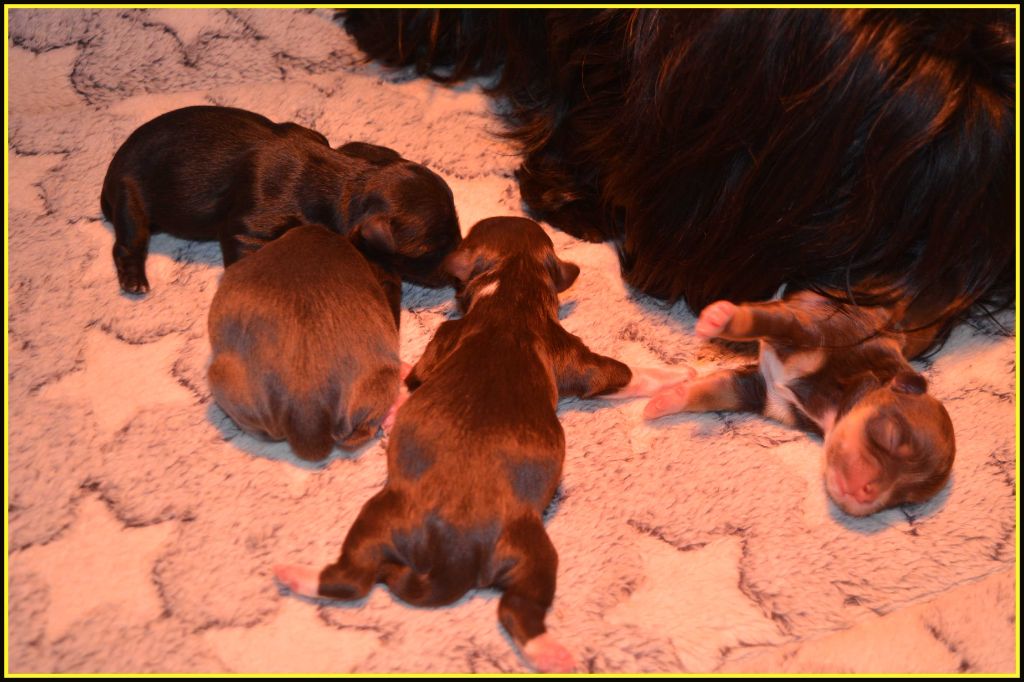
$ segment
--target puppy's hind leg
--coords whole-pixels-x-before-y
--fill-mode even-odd
[[[121,182],[115,205],[111,207],[104,201],[104,212],[111,208],[113,213],[109,217],[114,226],[115,238],[113,257],[120,286],[127,293],[139,294],[148,292],[150,288],[145,272],[145,265],[150,237],[150,221],[138,186],[132,179],[124,178]]]
[[[300,565],[274,565],[273,571],[277,579],[298,595],[313,597],[325,597],[342,600],[356,600],[364,597],[378,580],[386,548],[391,546],[392,519],[402,512],[403,505],[398,494],[385,488],[366,503],[346,537],[339,560],[318,571],[314,568]]]
[[[280,564],[273,567],[274,576],[292,592],[301,596],[312,597],[318,596],[319,578],[319,570],[313,567],[294,564]]]
[[[512,565],[505,574],[499,577],[496,586],[504,592],[499,604],[499,620],[531,665],[539,672],[570,672],[576,667],[572,655],[546,632],[544,618],[553,601],[557,569],[557,553],[547,534],[539,517],[534,515],[521,518],[508,525],[499,542],[495,561]]]
[[[722,370],[702,378],[672,386],[656,393],[644,408],[644,417],[649,420],[670,414],[681,412],[736,411],[764,412],[766,396],[765,381],[755,364],[738,370]]]

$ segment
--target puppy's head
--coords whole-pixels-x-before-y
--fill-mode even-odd
[[[444,269],[450,276],[457,293],[457,299],[463,311],[468,310],[474,298],[486,290],[494,291],[503,281],[522,290],[535,286],[539,296],[557,308],[557,294],[569,288],[575,282],[580,270],[576,264],[561,260],[555,253],[552,241],[540,226],[532,220],[516,217],[496,217],[485,219],[475,224],[457,249],[445,260]]]
[[[391,266],[404,280],[430,287],[444,287],[448,282],[442,267],[443,259],[460,243],[461,235],[452,192],[444,180],[424,166],[407,160],[388,148],[362,143],[348,143],[337,150],[367,165],[364,188],[350,200],[348,212],[353,243],[371,258]]]
[[[825,484],[829,496],[846,513],[855,516],[865,516],[887,508],[903,504],[924,502],[939,492],[949,478],[955,454],[955,443],[952,422],[941,402],[927,394],[926,380],[915,372],[899,372],[888,384],[867,390],[838,421],[825,440],[826,459]]]

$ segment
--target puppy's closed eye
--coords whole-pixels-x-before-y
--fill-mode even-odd
[[[891,416],[879,414],[871,418],[866,425],[866,433],[872,444],[883,452],[902,457],[908,456],[912,453],[913,449],[909,441],[909,433],[901,421]]]

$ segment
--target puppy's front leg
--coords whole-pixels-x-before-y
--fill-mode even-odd
[[[656,393],[644,408],[644,419],[653,419],[666,415],[682,412],[735,411],[763,412],[766,400],[765,381],[755,364],[738,370],[724,370],[696,380],[678,384]]]
[[[558,327],[553,334],[553,355],[560,396],[573,395],[585,398],[599,397],[606,399],[616,399],[652,395],[658,391],[692,378],[695,372],[687,366],[682,369],[658,368],[631,368],[618,360],[594,353],[578,338]]]
[[[706,338],[720,338],[739,341],[747,341],[767,337],[785,337],[795,341],[794,336],[799,334],[801,326],[793,309],[784,301],[775,301],[759,303],[736,304],[724,300],[714,302],[703,309],[695,326],[696,335]]]
[[[596,354],[589,350],[578,337],[570,334],[553,323],[550,331],[551,345],[550,349],[560,397],[571,396],[589,398],[621,389],[629,383],[633,375],[628,366],[617,360]]]
[[[455,346],[460,335],[459,330],[461,326],[462,319],[449,320],[441,324],[434,336],[428,344],[420,359],[412,369],[405,374],[404,381],[409,390],[413,391],[428,378],[438,364],[449,355]]]

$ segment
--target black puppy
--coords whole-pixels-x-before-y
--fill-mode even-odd
[[[225,270],[210,308],[209,329],[213,359],[207,375],[217,404],[246,432],[276,440],[287,440],[295,454],[308,461],[323,460],[336,443],[351,449],[373,437],[399,392],[399,341],[395,302],[390,303],[372,268],[346,238],[315,224],[297,227]]]
[[[907,321],[904,308],[847,306],[814,292],[800,291],[777,301],[736,305],[723,300],[704,308],[695,328],[699,336],[745,341],[758,340],[760,345],[760,363],[735,370],[726,370],[659,392],[644,409],[647,419],[679,411],[697,412],[723,410],[753,411],[823,435],[826,454],[824,480],[827,495],[848,515],[863,516],[900,504],[924,502],[939,492],[948,480],[955,456],[955,440],[951,419],[941,402],[927,393],[927,381],[907,363],[931,344],[937,329],[919,330]],[[908,326],[913,331],[890,331]]]
[[[558,554],[545,531],[541,518],[559,483],[565,451],[564,433],[555,412],[560,395],[621,397],[648,394],[693,375],[667,370],[632,371],[619,361],[593,353],[558,323],[558,294],[574,283],[580,268],[556,257],[551,240],[535,222],[520,218],[489,218],[478,223],[446,263],[457,282],[457,298],[464,317],[443,323],[405,381],[413,393],[398,411],[388,448],[388,484],[364,506],[348,534],[339,561],[321,570],[293,565],[275,566],[276,577],[296,593],[350,600],[363,597],[376,582],[386,582],[393,594],[416,606],[449,605],[471,589],[493,587],[502,591],[498,618],[530,663],[539,671],[569,671],[574,663],[568,651],[545,633],[544,617],[554,598]]]
[[[139,127],[116,152],[105,177],[101,197],[102,211],[115,229],[114,260],[122,290],[136,294],[150,290],[144,267],[151,233],[164,232],[187,239],[220,240],[225,265],[229,265],[297,225],[317,222],[340,234],[351,234],[354,242],[368,256],[399,273],[403,279],[428,286],[444,286],[439,264],[461,239],[452,192],[440,176],[386,148],[354,141],[332,151],[325,136],[293,123],[277,124],[258,114],[234,108],[211,106],[192,106],[168,112]]]

